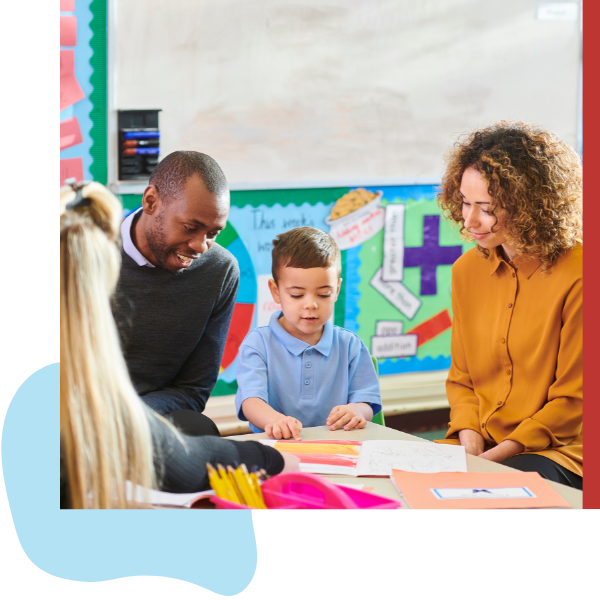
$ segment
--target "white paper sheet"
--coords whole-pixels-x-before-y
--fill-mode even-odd
[[[577,2],[540,2],[537,11],[537,20],[554,21],[576,21],[578,17],[579,7]]]
[[[361,448],[356,467],[325,464],[315,464],[304,462],[300,464],[300,471],[327,475],[334,474],[352,476],[390,476],[392,468],[406,471],[427,473],[448,472],[467,472],[466,454],[464,447],[444,444],[436,444],[428,441],[418,442],[399,440],[368,440],[361,443]],[[261,439],[260,442],[273,447],[278,441]]]
[[[467,472],[466,454],[463,446],[396,440],[370,440],[363,442],[357,466],[357,476],[389,476],[392,468],[406,471],[427,473],[448,472]]]
[[[376,336],[386,336],[401,335],[403,330],[403,321],[377,321],[376,326]]]
[[[214,495],[214,491],[210,489],[203,492],[185,493],[170,493],[152,489],[148,490],[148,495],[144,496],[144,490],[141,486],[136,486],[135,493],[131,482],[127,480],[126,485],[126,493],[128,501],[134,500],[137,502],[147,502],[152,505],[180,507],[190,507],[194,501],[202,497],[208,497]]]
[[[376,358],[388,358],[410,356],[416,355],[418,338],[417,334],[407,334],[403,335],[373,336],[371,339],[371,354]]]
[[[533,498],[537,497],[528,488],[524,487],[517,488],[512,487],[510,488],[435,488],[430,490],[436,498],[441,500],[448,499],[489,499],[526,498]]]
[[[421,305],[421,301],[400,282],[386,282],[382,280],[382,267],[375,274],[370,282],[371,285],[402,313],[410,319],[413,319]]]
[[[400,282],[403,278],[404,244],[404,222],[405,204],[390,204],[386,206],[385,213],[384,240],[384,253],[382,269],[382,280]]]

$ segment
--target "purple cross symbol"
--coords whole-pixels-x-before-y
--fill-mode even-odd
[[[437,295],[436,269],[438,265],[451,265],[462,255],[462,246],[439,246],[439,229],[440,215],[429,215],[424,217],[423,236],[423,247],[404,248],[404,267],[421,267],[421,288],[420,295]]]

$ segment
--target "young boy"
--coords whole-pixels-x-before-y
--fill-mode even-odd
[[[273,240],[272,263],[273,279],[269,280],[269,287],[274,300],[281,305],[282,310],[273,314],[268,326],[255,329],[249,333],[240,347],[237,370],[238,391],[236,397],[236,406],[240,420],[248,420],[255,433],[262,430],[275,439],[301,438],[302,426],[328,425],[331,430],[361,428],[381,410],[379,384],[369,351],[357,335],[330,322],[341,284],[341,254],[333,238],[322,231],[309,227],[300,227],[279,235]]]

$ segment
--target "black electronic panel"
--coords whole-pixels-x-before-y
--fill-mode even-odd
[[[140,110],[118,110],[118,132],[119,180],[148,180],[152,172],[158,163],[160,150],[160,133],[158,120],[160,109],[144,109]]]

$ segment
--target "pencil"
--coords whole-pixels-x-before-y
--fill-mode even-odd
[[[254,486],[254,489],[261,508],[265,509],[267,508],[264,499],[258,476],[255,472],[250,474],[250,478]]]
[[[253,478],[248,471],[245,464],[242,464],[240,467],[245,481],[246,481],[248,486],[251,491],[256,508],[267,509],[262,498],[262,493],[259,485],[256,485],[258,480]]]
[[[250,482],[244,473],[245,469],[245,465],[241,465],[234,473],[238,485],[241,489],[243,494],[246,499],[246,504],[254,508],[260,508],[258,500],[253,490]]]
[[[217,464],[217,468],[221,479],[223,482],[228,495],[228,499],[234,502],[239,503],[243,503],[239,497],[236,491],[234,486],[229,479],[229,478],[225,469],[221,464]]]

